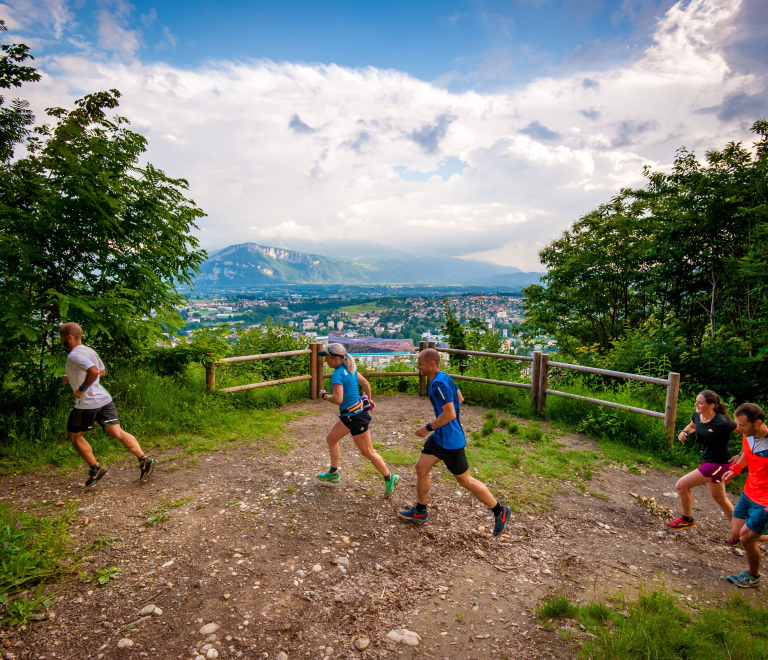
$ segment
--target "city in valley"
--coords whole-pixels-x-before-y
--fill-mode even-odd
[[[252,293],[224,293],[207,297],[190,296],[179,311],[187,323],[184,332],[191,333],[202,327],[226,323],[246,329],[261,327],[268,320],[319,340],[325,340],[329,334],[351,338],[368,337],[412,339],[416,345],[422,340],[439,341],[443,338],[442,327],[445,321],[445,306],[449,308],[462,324],[468,325],[472,319],[477,319],[490,329],[500,330],[505,337],[522,321],[521,295],[518,291],[510,292],[448,291],[437,288],[434,292],[415,291],[404,294],[379,289],[368,292],[354,290],[349,293],[307,291],[300,293],[283,290]]]

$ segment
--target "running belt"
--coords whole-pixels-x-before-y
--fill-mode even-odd
[[[341,414],[356,414],[363,411],[364,405],[361,398],[358,402],[346,409],[339,410]]]

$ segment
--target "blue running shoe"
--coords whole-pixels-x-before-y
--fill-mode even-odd
[[[508,522],[511,515],[511,508],[507,506],[503,506],[501,511],[498,516],[495,516],[495,523],[493,532],[493,536],[498,536],[503,533],[506,527]]]
[[[418,512],[417,508],[415,507],[409,510],[402,510],[398,511],[398,516],[402,519],[406,521],[418,524],[426,524],[429,520],[429,513],[426,511],[422,512]]]
[[[760,576],[753,576],[747,569],[741,573],[736,575],[731,575],[727,577],[727,581],[735,585],[740,588],[755,588],[759,586],[760,582]]]

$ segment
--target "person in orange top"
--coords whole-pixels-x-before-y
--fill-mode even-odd
[[[748,466],[748,476],[740,499],[733,512],[731,531],[735,538],[739,538],[746,555],[748,569],[739,574],[726,577],[729,582],[741,588],[755,587],[759,586],[760,574],[761,552],[757,544],[762,534],[768,532],[768,460],[768,427],[765,423],[765,412],[757,405],[750,403],[744,403],[736,409],[734,417],[737,424],[737,431],[742,434],[742,452],[738,461],[734,463],[723,477],[723,481],[727,483],[740,473],[745,465]]]

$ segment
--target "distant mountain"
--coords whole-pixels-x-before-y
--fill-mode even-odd
[[[351,259],[335,258],[249,243],[245,243],[224,248],[210,255],[202,267],[202,273],[195,282],[195,288],[235,288],[274,284],[308,283],[313,284],[400,284],[423,283],[446,284],[496,284],[502,286],[523,286],[539,280],[540,273],[522,273],[518,269],[485,262],[446,257],[418,257],[402,252],[388,253],[378,256],[364,256]]]

